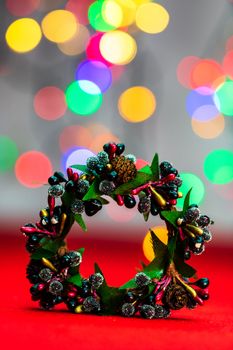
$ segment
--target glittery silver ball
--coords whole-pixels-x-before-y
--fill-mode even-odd
[[[85,207],[83,201],[81,200],[75,199],[71,205],[71,208],[70,206],[72,213],[76,214],[80,214],[84,212]]]
[[[155,314],[155,309],[154,307],[150,305],[145,304],[143,305],[142,305],[140,309],[140,313],[143,318],[150,319],[154,318]]]
[[[57,197],[61,197],[64,193],[65,191],[64,187],[60,184],[56,184],[58,185],[54,185],[50,187],[49,186],[48,192],[49,196],[57,198]]]
[[[100,304],[99,300],[98,300],[91,296],[90,296],[86,298],[83,303],[83,309],[85,312],[100,311],[101,307],[100,309]]]
[[[136,163],[136,159],[137,160],[135,155],[131,154],[127,154],[126,156],[125,154],[125,158],[130,160],[134,163]]]
[[[107,153],[108,152],[102,151],[98,153],[97,156],[100,164],[104,166],[106,166],[109,162],[109,157]]]
[[[100,182],[99,187],[99,191],[106,195],[108,195],[112,194],[115,189],[115,185],[112,181],[106,180],[104,180]]]
[[[53,280],[53,282],[52,280],[49,286],[49,292],[52,294],[57,295],[61,294],[62,290],[63,290],[63,286],[62,283],[57,280]]]
[[[138,204],[138,211],[141,213],[145,214],[150,212],[151,206],[151,199],[148,197],[145,197],[141,198]]]
[[[123,316],[128,317],[132,317],[135,313],[136,310],[135,309],[134,305],[130,303],[124,303],[122,306],[121,311]]]
[[[138,272],[135,276],[135,281],[138,287],[143,287],[147,285],[151,282],[151,278],[147,276],[144,272]]]
[[[97,165],[98,163],[99,165],[99,159],[97,157],[93,156],[88,158],[87,157],[86,166],[91,170],[95,170],[95,169]]]
[[[53,276],[53,274],[51,270],[47,268],[45,268],[40,271],[39,276],[43,281],[48,282]]]
[[[155,312],[154,318],[159,318],[157,319],[166,318],[170,316],[170,313],[169,309],[163,307],[163,306],[160,305],[156,305],[154,306]]]
[[[82,261],[82,256],[80,252],[74,251],[70,251],[68,254],[70,258],[71,261],[70,264],[71,267],[76,267],[80,265]]]
[[[80,194],[86,194],[90,186],[89,181],[80,179],[77,185],[77,192]]]
[[[184,218],[185,222],[189,223],[194,222],[198,219],[200,215],[200,211],[199,208],[194,206],[195,207],[192,207],[188,208],[186,212],[185,213]]]
[[[92,288],[97,289],[103,284],[104,280],[104,279],[103,275],[99,273],[96,273],[94,274],[89,277],[89,281],[92,287]]]
[[[207,228],[203,228],[203,234],[202,236],[205,242],[210,242],[212,239],[212,234]]]

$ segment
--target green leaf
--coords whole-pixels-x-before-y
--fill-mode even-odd
[[[103,305],[103,309],[102,314],[107,315],[115,314],[119,312],[122,305],[124,299],[125,291],[123,291],[118,288],[108,286],[105,280],[104,279],[104,283],[98,288],[97,293],[100,297]],[[95,272],[101,273],[103,275],[102,271],[101,270],[97,264],[95,264]]]
[[[43,258],[43,257],[47,259],[48,259],[52,258],[55,254],[55,253],[49,250],[47,250],[42,248],[38,248],[35,252],[31,254],[31,259],[35,260],[39,260]]]
[[[137,285],[134,278],[130,280],[123,285],[119,287],[120,290],[127,289],[135,289],[139,287]]]
[[[80,170],[81,171],[86,174],[92,174],[89,169],[88,169],[86,165],[81,165],[77,164],[79,165],[72,165],[69,167]]]
[[[184,200],[183,209],[183,214],[186,212],[190,204],[190,199],[192,188],[187,192],[187,193]]]
[[[82,287],[82,279],[80,274],[76,274],[72,276],[67,279],[67,280],[69,283],[73,283],[75,286]]]
[[[172,262],[174,257],[174,253],[176,248],[177,236],[177,234],[175,235],[169,239],[168,244],[168,249],[170,262]]]
[[[179,274],[184,277],[190,278],[194,276],[196,272],[196,270],[192,267],[184,262],[182,257],[175,255],[174,257],[174,261],[175,267]]]
[[[154,176],[154,179],[157,180],[159,179],[159,158],[157,153],[156,152],[154,156],[150,167],[152,172]]]
[[[147,165],[138,170],[139,173],[144,173],[149,175],[153,175],[151,168],[149,165]]]
[[[48,250],[54,253],[56,253],[58,249],[62,246],[65,246],[65,242],[62,240],[53,240],[50,238],[45,237],[40,241],[40,245],[41,245],[43,249]]]
[[[167,266],[169,261],[169,257],[168,248],[156,235],[154,231],[150,230],[151,234],[151,238],[153,249],[155,254],[155,258],[151,261],[151,263],[144,268],[143,272],[147,274],[150,277],[159,279],[163,274]]]
[[[83,256],[85,249],[86,248],[79,248],[77,251]]]
[[[99,190],[99,186],[100,180],[97,178],[96,178],[91,185],[88,191],[83,198],[84,201],[91,200],[89,199],[94,199],[98,198],[102,194]]]
[[[138,171],[136,177],[131,181],[127,183],[120,185],[114,192],[114,194],[119,194],[121,195],[130,193],[131,191],[132,190],[138,187],[147,183],[153,179],[153,175]]]
[[[95,198],[97,199],[103,204],[101,205],[105,205],[109,204],[109,201],[106,199],[100,196]]]
[[[87,230],[86,224],[85,223],[81,214],[75,214],[74,219],[75,217],[75,220],[79,225],[82,229],[82,230],[86,232]]]
[[[177,228],[177,219],[181,217],[182,216],[182,212],[178,211],[162,211],[161,214],[162,218],[163,218],[172,225],[176,228]]]
[[[149,218],[150,212],[146,213],[143,213],[144,221],[147,222]]]

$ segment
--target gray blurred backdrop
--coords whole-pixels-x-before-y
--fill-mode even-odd
[[[40,88],[47,85],[54,85],[64,89],[73,80],[74,72],[79,62],[85,58],[84,54],[72,57],[66,56],[59,51],[57,47],[43,38],[39,46],[30,53],[23,55],[14,54],[6,45],[4,36],[8,25],[15,19],[7,11],[3,0],[0,6],[0,66],[7,67],[8,73],[0,75],[0,134],[9,136],[17,143],[20,153],[35,149],[46,153],[52,161],[53,169],[61,169],[61,154],[58,142],[60,133],[65,126],[76,124],[85,125],[91,121],[106,125],[123,142],[127,144],[127,153],[133,153],[138,157],[150,161],[155,151],[159,153],[161,160],[170,160],[182,172],[192,172],[199,176],[206,188],[206,195],[201,207],[215,220],[216,226],[230,233],[233,220],[233,201],[222,198],[214,189],[214,185],[205,178],[203,171],[203,160],[210,151],[217,148],[233,149],[233,122],[230,117],[226,121],[226,128],[221,136],[212,140],[201,139],[193,133],[188,115],[185,109],[185,101],[188,90],[180,85],[176,76],[177,65],[183,57],[191,55],[222,60],[227,38],[233,34],[233,4],[225,0],[165,0],[161,2],[170,14],[170,22],[168,28],[159,35],[150,35],[140,32],[133,34],[137,41],[138,51],[136,59],[127,66],[123,75],[105,95],[102,107],[97,113],[86,118],[80,117],[68,111],[64,117],[54,122],[47,122],[37,117],[33,108],[33,97]],[[47,188],[30,189],[19,184],[13,172],[1,173],[0,214],[2,222],[10,224],[14,217],[24,222],[37,219],[39,209],[45,205]],[[121,92],[133,85],[145,85],[157,95],[157,109],[154,115],[145,122],[136,124],[128,123],[120,117],[117,108],[117,102]],[[119,223],[119,232],[130,226],[141,224],[144,228],[159,222],[157,219],[145,224],[138,214],[133,220]],[[88,220],[90,225],[100,224],[106,226],[115,223],[104,210],[93,220]],[[40,20],[45,14],[34,12],[32,17]],[[64,8],[65,0],[59,6],[54,8]]]

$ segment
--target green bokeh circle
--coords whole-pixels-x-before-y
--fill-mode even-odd
[[[190,199],[190,204],[195,204],[199,205],[202,201],[204,198],[205,192],[205,188],[203,183],[199,177],[194,174],[190,173],[180,173],[180,176],[182,180],[182,185],[179,190],[183,195],[183,197],[178,199],[177,203],[178,207],[182,208],[183,206],[185,197],[189,190],[192,188]]]
[[[216,184],[225,184],[230,183],[233,179],[233,152],[230,151],[225,149],[217,149],[208,154],[204,162],[204,173],[208,180],[213,183]]]
[[[6,136],[0,136],[0,172],[5,172],[13,169],[15,163],[17,159],[19,154],[18,149],[16,144],[13,140]]]

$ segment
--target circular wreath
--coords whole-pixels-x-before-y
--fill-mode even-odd
[[[79,313],[93,313],[101,315],[121,315],[129,317],[139,314],[146,319],[169,317],[171,309],[177,310],[185,307],[192,309],[209,298],[208,289],[209,282],[208,278],[196,279],[196,271],[184,261],[190,259],[192,253],[198,255],[204,251],[204,244],[212,239],[208,226],[213,223],[207,215],[201,215],[197,205],[190,203],[190,190],[185,197],[183,207],[180,211],[176,209],[177,198],[183,196],[179,191],[182,181],[177,171],[170,162],[164,161],[159,164],[158,154],[155,155],[151,164],[137,170],[135,165],[136,159],[134,155],[123,155],[125,148],[124,144],[107,143],[103,146],[103,150],[95,156],[88,158],[85,165],[74,165],[67,169],[67,178],[60,172],[56,172],[47,180],[50,186],[48,190],[48,207],[40,211],[40,221],[35,224],[28,223],[20,229],[26,237],[26,248],[30,255],[30,261],[26,270],[27,277],[32,285],[30,289],[32,300],[39,301],[41,307],[46,310],[52,309],[56,304],[65,303],[70,312]],[[83,255],[84,248],[69,251],[65,240],[75,220],[84,231],[86,227],[83,217],[84,212],[87,216],[94,216],[103,206],[108,204],[106,196],[111,197],[118,205],[132,208],[136,206],[146,221],[150,214],[154,216],[159,215],[161,219],[165,221],[167,227],[168,241],[167,245],[161,242],[156,233],[151,230],[151,243],[156,257],[147,265],[143,264],[142,270],[121,287],[109,287],[100,268],[96,263],[94,273],[87,278],[82,277],[79,270]],[[62,204],[56,205],[56,199],[60,199]],[[79,170],[80,175],[71,168]]]

